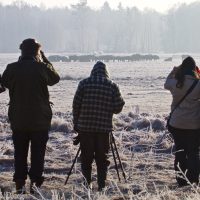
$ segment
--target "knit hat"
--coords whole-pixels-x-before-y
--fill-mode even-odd
[[[36,55],[39,49],[40,47],[41,49],[41,44],[38,43],[35,39],[29,38],[24,40],[23,41],[20,45],[19,49],[21,49],[22,53],[22,54],[27,55]]]

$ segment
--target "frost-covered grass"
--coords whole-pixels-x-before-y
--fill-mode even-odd
[[[59,73],[61,77],[61,81],[53,87],[49,87],[51,99],[54,103],[52,125],[49,142],[48,142],[45,160],[45,170],[44,174],[46,179],[41,189],[37,190],[34,196],[29,194],[23,195],[15,195],[15,187],[12,179],[14,168],[12,136],[7,117],[8,92],[0,94],[0,186],[4,193],[4,197],[0,192],[0,199],[4,200],[17,199],[50,199],[57,200],[72,199],[117,200],[122,199],[145,200],[177,200],[181,199],[194,200],[200,199],[200,194],[199,187],[193,186],[189,186],[182,188],[178,188],[175,179],[175,175],[173,167],[173,141],[165,128],[165,123],[166,113],[169,113],[171,97],[169,93],[163,89],[165,78],[173,66],[178,66],[181,62],[180,54],[171,62],[163,62],[162,58],[158,61],[147,62],[113,63],[106,63],[110,72],[111,78],[119,85],[126,103],[122,113],[114,117],[114,134],[121,159],[127,178],[126,183],[121,175],[121,182],[118,181],[116,170],[111,152],[109,154],[111,164],[110,164],[108,173],[106,190],[101,193],[97,192],[96,173],[96,168],[94,164],[93,169],[93,190],[87,190],[83,184],[83,178],[80,171],[80,157],[78,160],[71,175],[67,185],[64,186],[65,179],[78,149],[78,147],[72,145],[72,139],[75,134],[73,131],[71,108],[73,97],[79,81],[89,75],[94,63],[54,63],[55,68]],[[0,55],[0,73],[2,73],[7,64],[17,60],[18,56],[13,54]],[[26,189],[29,190],[29,180],[27,180]],[[198,64],[200,60],[198,56],[196,60]]]
[[[92,199],[99,200],[114,199],[112,200],[127,199],[156,200],[161,199],[172,200],[185,199],[196,200],[200,198],[200,191],[198,187],[194,186],[189,186],[182,188],[178,188],[175,180],[175,176],[173,168],[173,145],[172,140],[169,134],[165,129],[165,116],[154,116],[147,113],[139,113],[135,111],[121,114],[114,118],[115,126],[114,134],[121,160],[128,180],[124,181],[121,171],[120,172],[121,182],[119,182],[117,176],[113,159],[111,152],[109,154],[110,163],[107,180],[107,186],[103,192],[97,192],[96,173],[96,168],[94,163],[93,170],[93,186],[92,190],[88,190],[83,184],[83,178],[80,169],[80,157],[78,160],[66,186],[64,184],[66,177],[76,153],[78,147],[73,146],[72,141],[73,133],[71,113],[63,113],[59,112],[55,113],[52,122],[52,129],[47,147],[45,167],[45,174],[46,180],[41,189],[36,189],[36,194],[16,195],[14,185],[12,181],[13,167],[13,147],[11,137],[11,132],[6,132],[9,128],[4,117],[0,120],[1,123],[6,124],[5,131],[2,125],[0,141],[0,184],[5,195],[0,197],[0,199],[51,199],[55,200],[72,199]],[[29,179],[26,186],[28,192],[29,186]]]

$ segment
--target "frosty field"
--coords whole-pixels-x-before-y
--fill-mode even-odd
[[[5,193],[3,198],[0,193],[0,199],[52,199],[56,200],[61,199],[110,199],[115,200],[124,199],[145,200],[149,199],[156,200],[161,199],[171,200],[186,199],[195,200],[200,199],[200,191],[198,187],[194,186],[190,186],[183,188],[177,188],[173,167],[173,143],[171,138],[165,127],[165,118],[169,113],[171,98],[170,93],[162,88],[166,77],[172,68],[180,64],[182,60],[180,55],[175,55],[172,62],[164,62],[165,58],[172,55],[160,55],[160,60],[156,61],[128,62],[115,62],[106,63],[112,80],[118,83],[126,103],[122,113],[114,116],[114,125],[115,129],[113,133],[115,137],[119,153],[127,176],[127,181],[125,183],[121,175],[122,182],[118,182],[112,155],[110,152],[110,164],[107,181],[107,186],[104,192],[100,193],[97,192],[96,174],[95,165],[93,172],[93,190],[87,190],[82,183],[83,178],[80,171],[80,163],[78,159],[73,172],[66,186],[64,186],[64,182],[70,167],[77,151],[77,147],[73,146],[71,138],[75,135],[73,131],[71,110],[73,97],[79,81],[89,75],[94,63],[53,63],[55,68],[59,73],[61,77],[61,81],[56,85],[49,88],[51,100],[54,104],[52,126],[45,159],[45,174],[46,180],[40,190],[33,196],[29,194],[18,196],[14,194],[15,189],[12,181],[13,169],[13,147],[9,125],[7,117],[8,91],[0,95],[0,186]],[[0,73],[3,72],[7,64],[17,60],[18,54],[0,54]],[[200,55],[194,55],[197,65],[200,64]],[[29,181],[27,181],[27,191],[28,189]]]

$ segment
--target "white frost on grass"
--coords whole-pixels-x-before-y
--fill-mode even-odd
[[[73,128],[72,123],[67,121],[63,118],[58,117],[54,117],[52,120],[51,125],[51,131],[59,132],[63,132],[67,133],[72,132]]]
[[[66,186],[64,186],[64,183],[78,148],[72,144],[72,139],[74,135],[72,124],[72,116],[70,112],[66,113],[58,112],[54,113],[51,131],[49,135],[50,137],[47,147],[45,161],[45,169],[44,173],[46,180],[42,188],[37,191],[35,195],[25,194],[27,195],[14,195],[14,184],[12,183],[13,163],[13,149],[11,137],[7,135],[2,136],[6,140],[0,140],[1,155],[0,164],[0,168],[1,172],[0,177],[1,182],[0,186],[4,193],[4,197],[0,196],[1,199],[48,199],[56,200],[71,199],[89,199],[93,200],[110,199],[132,199],[145,200],[150,198],[154,200],[165,199],[172,199],[176,200],[189,198],[192,200],[200,199],[199,188],[187,187],[183,189],[177,188],[174,175],[173,164],[173,143],[171,138],[166,130],[161,127],[165,125],[165,116],[152,115],[147,113],[141,113],[134,111],[127,113],[123,113],[115,117],[115,131],[113,131],[118,150],[127,179],[126,183],[124,180],[118,164],[121,179],[121,183],[118,180],[113,159],[111,152],[109,152],[109,157],[110,163],[107,180],[107,186],[103,192],[97,192],[97,185],[96,166],[93,164],[93,189],[89,190],[83,186],[83,178],[81,174],[80,161],[79,157]],[[153,123],[159,121],[158,128],[153,128]],[[138,123],[142,121],[149,121],[148,126],[144,123]],[[30,183],[27,180],[27,190]],[[135,123],[141,126],[133,125]]]
[[[156,132],[165,130],[166,123],[163,115],[162,117],[157,115],[155,116],[147,114],[149,113],[136,114],[132,112],[127,113],[129,114],[120,114],[119,117],[114,119],[114,123],[116,128],[120,127],[125,129],[128,131],[135,130],[133,129],[144,130],[152,130]]]
[[[140,200],[177,200],[181,199],[194,200],[200,200],[200,192],[199,187],[191,187],[177,188],[173,166],[174,155],[173,154],[173,141],[169,133],[165,128],[166,116],[169,112],[171,97],[169,93],[163,89],[163,85],[165,78],[173,66],[180,64],[181,59],[173,59],[172,63],[160,61],[124,63],[106,63],[108,67],[113,80],[119,85],[126,102],[126,104],[121,114],[114,116],[114,129],[113,133],[115,138],[119,154],[128,180],[125,183],[120,170],[121,182],[118,180],[111,151],[109,157],[110,163],[107,180],[107,186],[103,192],[97,192],[96,173],[96,166],[93,164],[93,189],[89,191],[83,185],[83,176],[81,175],[80,156],[78,158],[68,182],[67,186],[63,186],[68,172],[71,166],[79,146],[73,146],[72,139],[75,134],[73,130],[71,107],[74,94],[80,78],[89,76],[91,70],[94,63],[54,63],[55,68],[58,70],[62,78],[58,84],[49,88],[51,99],[54,103],[53,112],[54,112],[45,159],[45,169],[44,174],[46,178],[43,187],[34,195],[14,195],[15,188],[12,178],[14,170],[14,165],[12,135],[7,115],[8,91],[1,94],[0,111],[0,187],[5,196],[0,193],[0,199],[4,200],[19,199],[24,199],[28,200],[37,199],[43,199],[62,200],[66,199],[117,200],[125,199]],[[0,55],[1,62],[5,64],[0,66],[1,74],[5,65],[17,59],[9,54],[4,56]],[[26,187],[28,192],[30,182],[27,179]],[[200,61],[199,57],[196,62]]]

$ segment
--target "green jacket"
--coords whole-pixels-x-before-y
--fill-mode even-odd
[[[29,131],[48,130],[50,127],[52,115],[52,112],[49,101],[49,94],[47,86],[51,86],[59,82],[60,78],[59,76],[51,64],[49,64],[42,62],[37,62],[33,57],[26,57],[28,58],[21,59],[17,62],[12,63],[8,65],[2,76],[2,83],[5,87],[9,89],[10,102],[9,105],[8,115],[11,125],[11,129],[15,131]]]

